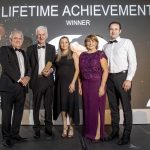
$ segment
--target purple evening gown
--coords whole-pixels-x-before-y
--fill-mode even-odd
[[[91,139],[95,139],[98,121],[98,110],[100,113],[100,138],[102,138],[103,139],[105,135],[104,128],[105,109],[106,97],[106,93],[101,97],[98,96],[98,93],[101,82],[102,76],[102,69],[100,63],[100,59],[105,58],[107,59],[106,56],[103,51],[97,51],[93,53],[91,53],[83,52],[80,56],[80,64],[79,62],[81,80],[82,86],[83,101],[84,119],[84,136],[87,138]]]

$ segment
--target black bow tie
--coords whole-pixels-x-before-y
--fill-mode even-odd
[[[23,50],[15,48],[15,51],[17,51],[21,52]]]
[[[113,40],[108,42],[110,44],[119,42],[117,40]]]
[[[45,50],[45,46],[37,46],[38,49],[44,48]]]

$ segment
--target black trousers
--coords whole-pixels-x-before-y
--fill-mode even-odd
[[[126,93],[122,87],[124,81],[126,80],[127,72],[119,72],[121,73],[109,74],[107,82],[107,92],[109,104],[111,112],[112,126],[112,132],[118,132],[119,134],[119,123],[120,119],[119,110],[119,106],[120,102],[121,102],[123,110],[124,120],[124,134],[129,135],[130,135],[132,127],[132,117],[131,100],[131,89],[128,91]]]
[[[35,131],[36,132],[40,130],[40,126],[39,113],[41,105],[42,98],[43,98],[43,102],[45,111],[45,128],[48,132],[52,132],[52,110],[53,94],[53,86],[49,84],[49,83],[45,77],[41,77],[37,79],[36,85],[34,89],[33,90],[33,113],[34,125],[33,127]]]
[[[16,87],[13,92],[1,92],[1,98],[2,116],[2,135],[4,139],[18,136],[19,134],[20,127],[23,113],[25,98],[25,88],[21,86],[17,83]]]

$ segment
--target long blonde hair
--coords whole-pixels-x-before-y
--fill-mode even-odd
[[[60,43],[62,39],[67,39],[68,43],[69,43],[69,47],[67,55],[67,59],[72,59],[72,55],[73,53],[70,48],[70,42],[68,37],[66,36],[62,36],[59,41],[59,50],[57,56],[56,62],[57,60],[57,62],[61,60],[62,55],[63,56],[61,47]]]

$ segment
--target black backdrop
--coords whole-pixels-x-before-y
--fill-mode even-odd
[[[25,36],[25,41],[23,45],[24,49],[31,44],[35,42],[35,28],[40,25],[44,25],[48,27],[49,34],[48,41],[50,41],[61,35],[80,35],[80,39],[72,39],[77,40],[82,44],[84,37],[88,34],[93,33],[102,36],[105,40],[109,40],[109,37],[107,27],[110,22],[115,20],[120,21],[122,25],[123,31],[121,36],[126,38],[130,38],[133,42],[136,49],[138,65],[137,70],[135,77],[133,81],[132,100],[132,104],[133,108],[137,109],[141,109],[146,108],[146,105],[150,97],[150,80],[149,82],[150,72],[149,66],[150,62],[150,29],[149,31],[150,24],[150,4],[149,0],[126,0],[122,1],[118,0],[57,0],[31,0],[33,1],[25,0],[0,0],[0,24],[4,25],[6,32],[5,36],[2,37],[1,41],[1,45],[5,45],[9,43],[8,37],[11,31],[15,28],[22,30]],[[67,23],[72,21],[76,22],[77,21],[83,24],[75,25],[68,25]],[[56,48],[58,43],[54,43]],[[39,14],[41,13],[43,9],[43,13]]]

